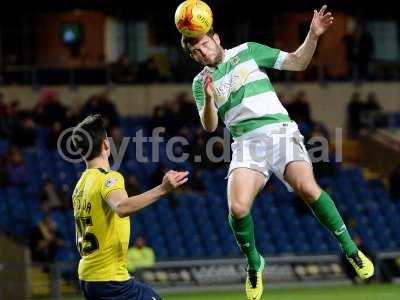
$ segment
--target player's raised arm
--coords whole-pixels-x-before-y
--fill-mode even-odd
[[[140,210],[156,201],[162,196],[168,193],[187,182],[188,178],[188,172],[169,171],[165,175],[161,184],[141,194],[129,197],[124,189],[114,190],[109,193],[106,199],[107,202],[110,206],[120,217],[124,217],[128,216],[133,213]]]
[[[325,4],[319,11],[315,10],[308,34],[303,43],[296,51],[288,54],[285,60],[282,65],[282,70],[297,71],[301,71],[305,70],[308,66],[314,54],[317,44],[319,37],[330,27],[333,22],[333,17],[331,12],[325,13],[327,7]]]
[[[203,127],[206,131],[211,132],[215,131],[218,125],[218,119],[217,110],[214,103],[214,89],[213,82],[210,72],[205,71],[203,86],[205,96],[205,100],[204,107],[200,114],[201,122]]]

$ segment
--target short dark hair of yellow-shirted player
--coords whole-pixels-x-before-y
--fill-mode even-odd
[[[74,128],[72,135],[72,141],[77,151],[81,152],[81,155],[85,155],[86,160],[91,160],[99,156],[101,154],[103,141],[107,137],[106,130],[104,125],[104,121],[100,114],[92,115],[87,117]]]

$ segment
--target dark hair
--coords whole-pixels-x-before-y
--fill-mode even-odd
[[[182,35],[181,40],[181,46],[185,53],[191,54],[190,53],[188,46],[196,43],[200,40],[200,38],[190,37],[189,37]],[[208,36],[212,38],[215,33],[214,29],[212,27],[206,34]]]
[[[104,121],[100,114],[92,115],[87,117],[74,128],[72,135],[72,142],[78,152],[87,160],[91,160],[97,157],[101,154],[101,147],[104,140],[107,136],[106,131],[104,124]]]

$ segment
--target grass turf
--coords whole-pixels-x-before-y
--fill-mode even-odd
[[[316,288],[288,289],[279,289],[265,290],[262,299],[269,300],[396,300],[400,299],[400,285],[365,285],[363,286],[334,287]],[[165,295],[165,300],[201,300],[240,300],[245,299],[245,295],[244,292],[223,292],[219,293],[208,293],[188,295]]]
[[[400,285],[382,284],[373,284],[369,285],[348,286],[334,287],[303,288],[299,289],[278,289],[264,290],[263,300],[396,300],[400,299]],[[164,300],[245,300],[245,296],[244,291],[228,291],[226,292],[214,292],[182,294],[168,294],[162,295]],[[68,298],[68,300],[81,300],[84,298]]]

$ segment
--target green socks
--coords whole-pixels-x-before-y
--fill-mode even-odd
[[[329,231],[333,233],[340,244],[342,249],[347,256],[350,256],[357,251],[357,247],[351,238],[345,225],[332,199],[325,191],[321,191],[321,194],[317,201],[310,204],[309,205],[312,211],[317,218]],[[254,232],[254,226],[251,214],[250,213],[243,218],[237,219],[230,214],[229,217],[229,223],[236,239],[237,243],[241,250],[246,256],[249,267],[249,269],[258,271],[261,266],[261,259],[255,245]]]
[[[258,271],[261,266],[261,261],[260,256],[257,250],[255,245],[254,232],[254,226],[251,214],[250,213],[241,219],[237,219],[231,215],[229,215],[229,223],[238,244],[241,250],[246,256],[249,267],[249,269]]]
[[[349,256],[353,254],[357,251],[357,247],[351,238],[343,221],[333,201],[329,195],[325,191],[321,191],[321,194],[318,200],[310,204],[309,205],[312,211],[319,221],[333,233],[340,244],[342,249],[347,256]]]

